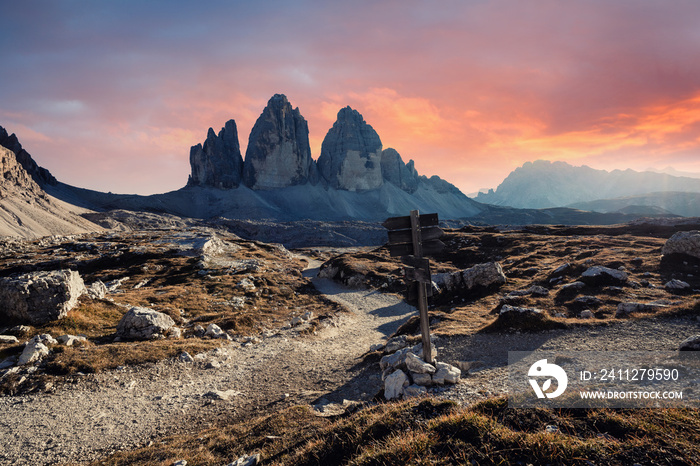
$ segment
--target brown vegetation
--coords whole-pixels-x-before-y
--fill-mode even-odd
[[[117,453],[94,464],[115,465],[147,464],[165,466],[183,458],[191,465],[224,464],[252,451],[260,454],[266,464],[287,465],[393,465],[424,464],[439,465],[462,464],[543,464],[566,465],[607,464],[697,464],[700,460],[700,421],[693,410],[678,409],[610,410],[580,410],[508,409],[505,398],[494,398],[462,409],[453,403],[428,398],[394,403],[384,403],[331,419],[316,416],[308,407],[297,406],[266,416],[201,432],[196,436],[167,438],[156,444],[130,452]],[[556,432],[547,432],[547,426],[556,426]]]

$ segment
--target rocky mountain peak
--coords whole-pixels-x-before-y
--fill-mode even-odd
[[[0,199],[10,196],[31,197],[35,197],[46,198],[45,193],[18,161],[15,154],[12,150],[8,149],[3,146],[0,150]]]
[[[408,164],[404,163],[399,153],[394,148],[387,148],[381,152],[381,167],[382,175],[384,180],[392,183],[401,189],[409,193],[415,192],[418,186],[419,176],[414,166],[413,160],[410,160]]]
[[[354,191],[362,191],[375,189],[381,186],[383,182],[381,162],[382,143],[376,131],[368,124],[364,120],[360,113],[348,106],[338,112],[336,121],[328,132],[322,144],[321,153],[318,160],[318,166],[320,174],[333,188]]]
[[[37,183],[41,186],[50,185],[55,185],[58,183],[55,177],[46,169],[39,166],[27,151],[23,149],[18,139],[15,134],[8,134],[6,129],[0,126],[0,146],[8,149],[14,153],[17,161],[32,178]]]
[[[187,186],[207,186],[225,189],[235,188],[239,186],[242,178],[243,160],[240,149],[236,123],[231,118],[225,125],[217,136],[212,127],[208,131],[207,138],[204,143],[192,146],[190,153],[191,174]]]
[[[243,171],[243,180],[245,185],[253,189],[273,189],[309,183],[315,184],[319,181],[316,166],[311,156],[308,125],[298,108],[293,108],[285,95],[275,94],[270,100],[255,124],[250,134]]]

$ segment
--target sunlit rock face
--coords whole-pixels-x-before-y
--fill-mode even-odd
[[[322,149],[318,161],[318,168],[321,175],[332,188],[351,191],[363,191],[375,189],[381,186],[383,182],[381,161],[382,145],[380,138],[374,129],[365,122],[361,114],[349,107],[345,107],[339,111],[336,122],[328,132],[322,144]]]
[[[243,167],[243,161],[240,149],[236,124],[234,120],[229,120],[217,135],[211,127],[209,129],[206,141],[191,148],[190,155],[191,174],[188,182],[188,186],[206,186],[224,189],[237,188],[241,183]]]
[[[315,164],[311,156],[308,125],[298,108],[293,109],[286,96],[277,93],[270,100],[252,129],[247,147],[243,172],[243,183],[253,189],[265,190],[318,182],[318,175]]]

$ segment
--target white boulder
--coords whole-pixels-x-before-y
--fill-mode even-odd
[[[79,298],[85,290],[85,285],[78,272],[69,270],[34,272],[0,279],[0,318],[32,324],[43,324],[62,318],[77,305]]]
[[[174,320],[166,314],[150,309],[139,307],[132,307],[122,318],[117,326],[117,336],[123,339],[134,340],[148,340],[164,338],[170,329],[175,326]]]
[[[700,259],[700,231],[695,230],[693,231],[683,231],[675,233],[672,237],[668,239],[662,249],[662,254],[666,255],[671,254],[685,254]]]
[[[384,395],[387,400],[396,399],[400,398],[404,391],[404,387],[408,387],[409,383],[407,375],[401,370],[397,369],[384,380]]]

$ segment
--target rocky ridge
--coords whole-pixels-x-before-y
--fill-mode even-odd
[[[0,126],[0,146],[4,147],[13,152],[18,162],[35,182],[41,186],[58,184],[56,178],[46,169],[38,165],[27,151],[23,148],[15,134],[8,134],[6,129]]]
[[[48,171],[38,166],[31,157],[22,147],[14,134],[8,136],[6,130],[0,126],[0,236],[18,236],[30,238],[54,234],[68,234],[80,232],[101,230],[101,228],[79,216],[86,209],[77,209],[62,202],[47,194],[44,187],[52,188],[56,181]]]
[[[412,160],[405,164],[397,150],[390,148],[383,150],[382,142],[376,131],[367,123],[359,112],[348,106],[338,112],[336,121],[325,136],[318,161],[314,161],[311,156],[308,125],[298,107],[294,109],[285,95],[276,94],[269,101],[251,131],[244,161],[241,157],[235,122],[230,119],[218,135],[210,128],[205,143],[192,146],[190,154],[191,174],[187,185],[229,189],[236,188],[241,184],[256,191],[273,190],[293,186],[322,184],[323,188],[354,192],[364,192],[379,189],[387,182],[412,195],[421,187],[443,194],[448,193],[458,194],[467,199],[457,188],[436,176],[429,178],[419,175]]]

